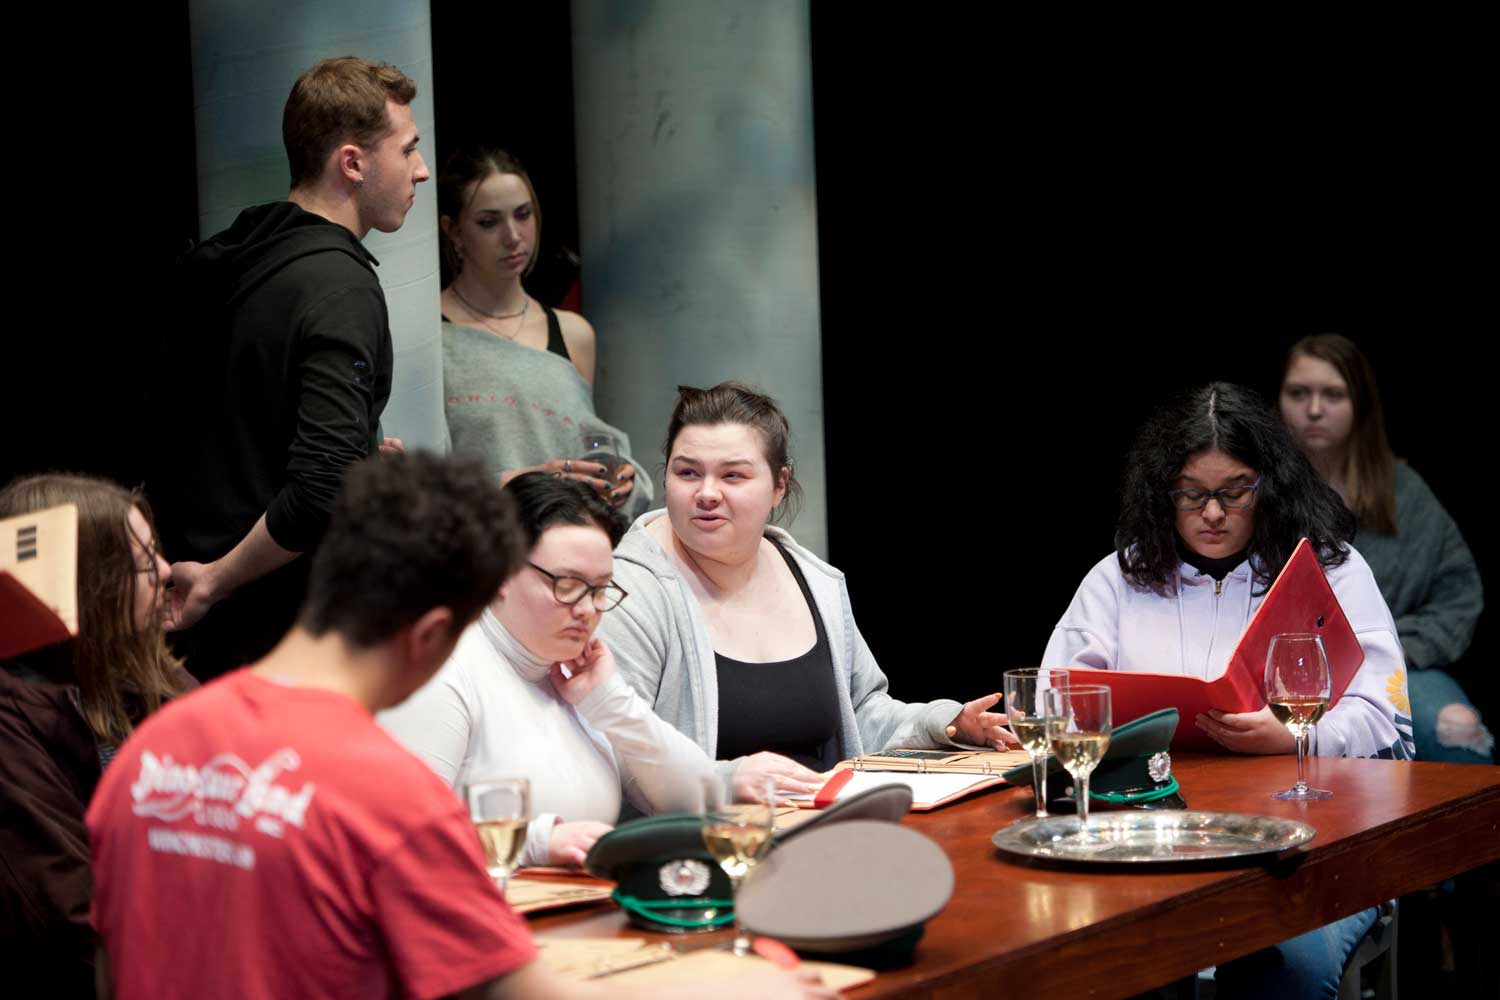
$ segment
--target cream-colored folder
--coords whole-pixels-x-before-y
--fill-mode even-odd
[[[0,520],[0,653],[0,661],[77,636],[77,547],[78,513],[76,505],[70,504]]]

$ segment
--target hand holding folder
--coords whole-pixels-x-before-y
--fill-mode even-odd
[[[1256,712],[1266,705],[1263,691],[1266,657],[1272,636],[1282,633],[1310,633],[1322,636],[1332,675],[1331,709],[1336,704],[1363,662],[1364,653],[1325,576],[1308,540],[1302,539],[1257,610],[1231,656],[1226,673],[1212,681],[1181,675],[1103,670],[1067,665],[1070,683],[1099,683],[1111,688],[1115,719],[1125,722],[1167,707],[1177,707],[1180,721],[1171,743],[1172,749],[1221,751],[1225,750],[1195,725],[1196,717],[1213,709],[1231,713]]]

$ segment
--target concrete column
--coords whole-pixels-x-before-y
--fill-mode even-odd
[[[412,109],[434,180],[418,187],[416,202],[400,231],[389,234],[372,231],[364,242],[381,264],[377,271],[386,295],[395,350],[394,386],[381,423],[386,435],[402,437],[408,447],[439,447],[444,439],[440,321],[430,12],[427,0],[286,0],[248,5],[240,0],[192,0],[190,10],[201,237],[224,229],[244,207],[287,197],[289,172],[281,139],[282,108],[296,78],[319,59],[353,54],[392,63],[417,82],[418,94]]]
[[[649,3],[572,0],[572,26],[584,310],[600,337],[596,400],[601,416],[628,431],[636,449],[654,469],[677,384],[707,386],[732,377],[754,384],[779,400],[793,428],[792,452],[807,501],[792,529],[802,543],[826,555],[826,505],[808,0],[703,0]]]

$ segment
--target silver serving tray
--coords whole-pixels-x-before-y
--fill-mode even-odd
[[[1315,828],[1303,822],[1262,815],[1176,810],[1121,810],[1090,815],[1087,838],[1080,836],[1080,821],[1075,815],[1021,821],[994,834],[993,844],[1001,850],[1030,857],[1060,861],[1115,864],[1187,862],[1246,857],[1279,852],[1308,843],[1316,836]]]

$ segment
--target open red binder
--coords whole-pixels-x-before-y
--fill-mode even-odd
[[[1256,711],[1264,707],[1263,678],[1271,638],[1278,633],[1308,633],[1321,635],[1329,662],[1331,678],[1330,708],[1336,704],[1362,663],[1365,655],[1325,576],[1308,540],[1302,539],[1260,605],[1233,652],[1225,674],[1212,682],[1180,675],[1102,670],[1069,666],[1070,682],[1103,683],[1111,688],[1113,718],[1120,724],[1166,707],[1177,707],[1180,720],[1171,744],[1173,749],[1224,751],[1195,724],[1195,717],[1211,708],[1232,713]]]

